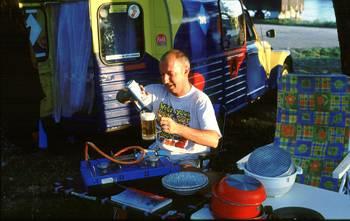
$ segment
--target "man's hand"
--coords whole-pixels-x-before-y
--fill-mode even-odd
[[[160,120],[159,122],[162,129],[162,131],[163,131],[170,134],[177,134],[178,130],[181,125],[175,122],[175,121],[168,117],[163,117],[159,115],[160,116],[158,116]]]
[[[143,95],[147,95],[150,94],[146,91],[145,90],[145,89],[143,85],[139,84],[141,90],[141,94]]]
[[[179,135],[185,139],[190,140],[196,143],[214,148],[216,148],[218,145],[220,137],[218,133],[216,131],[212,130],[203,130],[192,128],[189,127],[175,122],[175,121],[168,117],[162,117],[159,113],[157,118],[161,127],[162,131],[166,132],[166,133]]]
[[[116,99],[121,103],[126,104],[131,102],[132,101],[131,99],[131,95],[128,89],[126,88],[121,89],[118,93],[117,92]]]

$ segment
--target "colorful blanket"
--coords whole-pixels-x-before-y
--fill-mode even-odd
[[[339,186],[339,180],[332,178],[332,172],[349,151],[350,123],[350,78],[345,75],[337,74],[290,74],[279,79],[278,86],[278,95],[276,127],[274,145],[286,149],[292,154],[295,164],[303,167],[303,174],[297,176],[297,182],[320,187],[332,190],[337,190]]]

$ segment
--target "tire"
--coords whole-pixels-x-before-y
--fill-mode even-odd
[[[281,71],[281,76],[284,76],[292,72],[293,72],[292,63],[291,59],[289,58],[287,58],[284,63]]]
[[[281,76],[284,76],[289,74],[290,73],[290,69],[288,63],[284,63],[284,64],[281,71]]]

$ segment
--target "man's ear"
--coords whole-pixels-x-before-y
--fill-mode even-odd
[[[185,68],[185,75],[188,76],[189,76],[190,72],[190,68],[187,66],[185,66],[184,70]]]

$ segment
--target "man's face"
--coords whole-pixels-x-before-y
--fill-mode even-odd
[[[185,66],[187,65],[181,63],[181,60],[177,60],[174,55],[168,55],[165,60],[160,63],[160,71],[162,79],[162,82],[173,95],[178,96],[182,96],[186,94],[187,93],[186,88],[186,87],[188,83],[188,78],[189,68]]]

